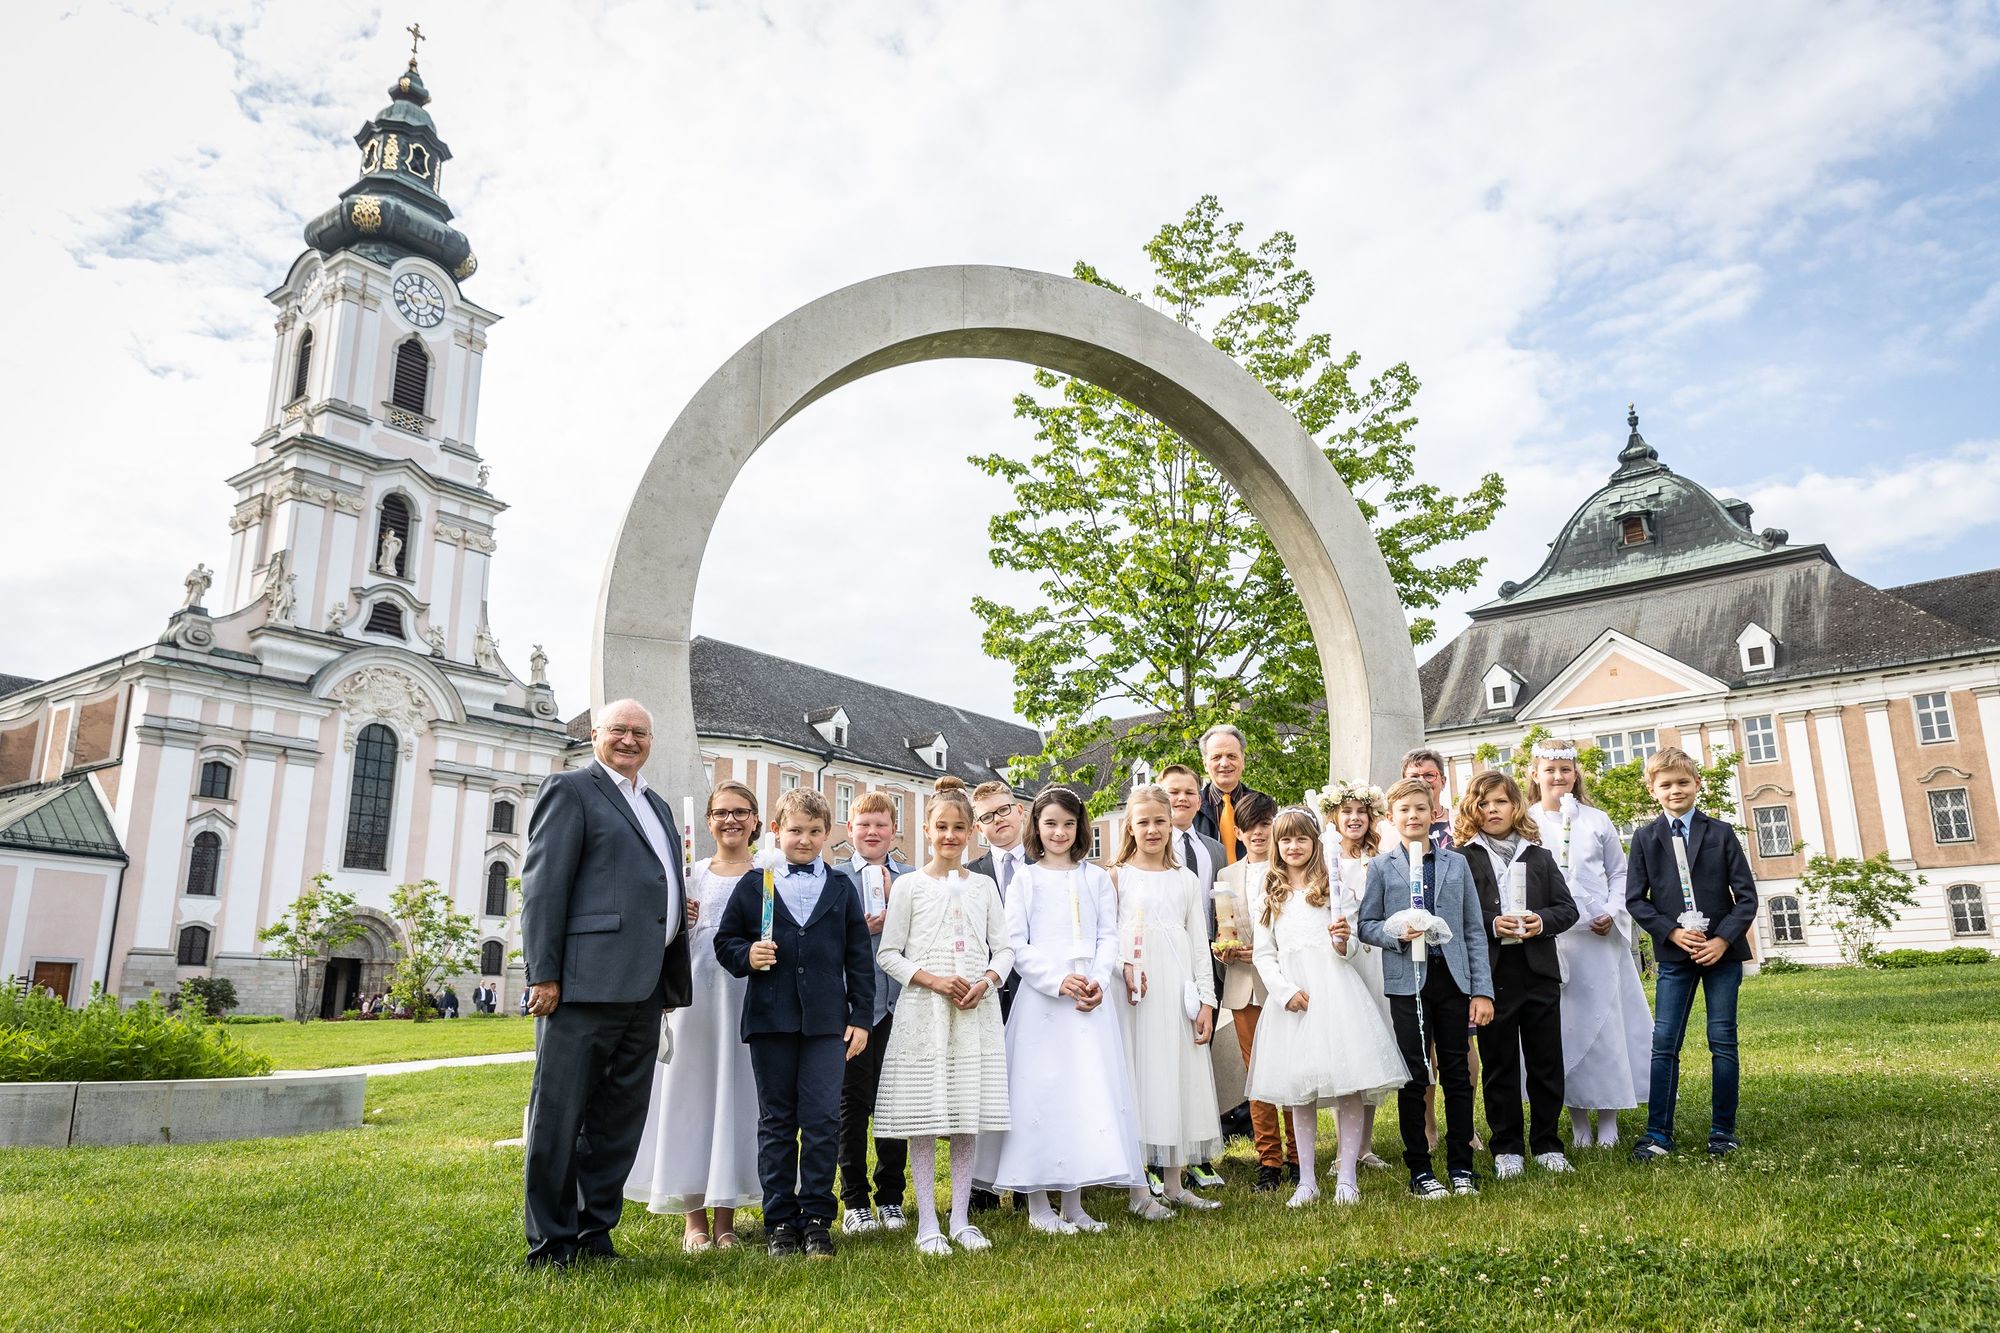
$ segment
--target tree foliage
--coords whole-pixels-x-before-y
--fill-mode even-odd
[[[398,958],[391,975],[390,992],[392,1000],[406,1007],[416,1021],[426,1021],[430,1016],[427,998],[433,987],[454,976],[471,971],[477,966],[477,928],[472,918],[451,908],[449,895],[433,880],[427,879],[419,883],[399,885],[392,893],[390,911],[402,931],[397,947]]]
[[[1017,709],[1051,733],[1041,761],[1055,778],[1102,784],[1135,761],[1193,760],[1196,739],[1211,723],[1231,721],[1249,736],[1247,781],[1289,795],[1328,777],[1324,682],[1303,607],[1274,547],[1237,488],[1163,423],[1101,386],[1039,369],[1013,407],[1035,430],[1035,450],[1026,461],[999,452],[969,460],[1014,489],[1014,505],[988,524],[994,565],[1039,575],[1042,602],[1019,606],[976,597],[986,651],[1013,664]],[[1493,472],[1459,495],[1416,478],[1412,405],[1420,384],[1406,363],[1364,377],[1359,352],[1335,353],[1330,335],[1302,328],[1315,281],[1295,260],[1295,239],[1282,230],[1252,247],[1213,196],[1205,196],[1143,247],[1154,277],[1144,295],[1118,287],[1086,261],[1075,265],[1076,278],[1152,304],[1238,361],[1279,400],[1321,448],[1374,530],[1405,607],[1422,613],[1477,581],[1483,559],[1435,559],[1437,548],[1484,530],[1498,513],[1505,487]],[[1083,757],[1095,746],[1109,748],[1114,773],[1089,772]],[[1411,633],[1419,644],[1435,635],[1435,621],[1419,614]],[[1113,732],[1112,713],[1142,715],[1136,725]]]
[[[1644,759],[1635,759],[1620,765],[1607,765],[1603,748],[1593,744],[1578,746],[1578,767],[1585,775],[1588,801],[1605,812],[1620,829],[1631,827],[1657,815],[1661,809],[1644,784]],[[1702,782],[1696,806],[1711,817],[1735,824],[1738,812],[1731,784],[1741,760],[1741,752],[1723,753],[1704,765],[1691,752]],[[1532,772],[1532,752],[1535,745],[1553,737],[1544,725],[1533,724],[1512,748],[1506,764],[1525,792]],[[1499,748],[1489,742],[1475,748],[1475,760],[1492,767],[1500,762]]]
[[[1911,874],[1896,867],[1885,851],[1864,859],[1812,854],[1799,881],[1799,888],[1807,898],[1813,921],[1831,927],[1839,940],[1843,961],[1852,966],[1870,958],[1877,934],[1892,927],[1903,909],[1916,906],[1915,889],[1928,883],[1924,876]]]
[[[295,1021],[307,1022],[312,981],[317,976],[323,979],[325,966],[335,949],[363,935],[365,928],[355,915],[356,900],[352,893],[329,888],[333,875],[323,871],[313,876],[310,884],[278,920],[259,933],[258,939],[267,945],[266,956],[294,961]]]

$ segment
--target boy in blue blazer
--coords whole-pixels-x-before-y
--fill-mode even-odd
[[[775,867],[773,900],[765,902],[764,871],[756,869],[739,880],[718,924],[714,947],[718,960],[731,975],[748,978],[740,1029],[749,1050],[759,1098],[759,1170],[769,1251],[775,1257],[831,1257],[841,1098],[846,1063],[867,1047],[875,988],[874,952],[860,892],[845,872],[827,866],[819,857],[831,827],[831,810],[819,792],[799,787],[780,796],[770,825],[783,859]],[[772,924],[769,939],[762,928],[767,910]]]
[[[1756,890],[1750,866],[1733,827],[1695,809],[1702,778],[1692,758],[1679,748],[1667,748],[1650,757],[1644,769],[1649,790],[1662,807],[1662,815],[1635,832],[1628,855],[1627,904],[1632,918],[1654,939],[1657,979],[1647,1129],[1631,1153],[1634,1161],[1643,1164],[1671,1152],[1680,1067],[1679,1054],[1697,988],[1703,992],[1712,1069],[1712,1110],[1708,1152],[1722,1157],[1741,1145],[1735,1133],[1740,1077],[1737,1049],[1737,1002],[1743,962],[1750,957],[1748,933],[1756,917]]]
[[[1406,778],[1393,785],[1385,796],[1399,843],[1370,862],[1360,914],[1359,937],[1383,950],[1384,983],[1396,1037],[1411,1078],[1398,1092],[1399,1123],[1412,1194],[1425,1199],[1479,1192],[1473,1164],[1474,1099],[1468,1064],[1469,1028],[1492,1021],[1494,992],[1482,913],[1468,863],[1455,849],[1429,849],[1436,797],[1421,778]],[[1435,1043],[1446,1118],[1446,1153],[1450,1190],[1437,1179],[1425,1125],[1425,1104],[1431,1066],[1426,1045]],[[1413,961],[1411,944],[1422,932],[1410,929],[1392,935],[1383,928],[1387,918],[1411,906],[1422,906],[1447,923],[1453,938],[1441,945],[1428,947],[1425,963]],[[1420,885],[1422,903],[1415,902],[1407,845],[1423,845]]]

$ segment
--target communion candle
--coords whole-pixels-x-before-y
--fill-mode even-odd
[[[1076,870],[1066,873],[1072,925],[1072,958],[1080,958],[1088,956],[1089,951],[1084,948],[1081,924],[1080,899],[1076,883]]]
[[[967,919],[964,902],[966,878],[962,873],[955,873],[949,877],[951,909],[950,913],[953,931],[954,974],[963,975],[968,942]]]
[[[1506,889],[1504,899],[1505,914],[1518,918],[1527,912],[1527,867],[1524,861],[1518,857],[1508,867]],[[1523,942],[1523,937],[1516,936],[1502,941],[1503,944],[1519,944]]]
[[[1141,988],[1143,988],[1144,969],[1143,962],[1143,946],[1145,915],[1145,907],[1141,904],[1136,915],[1131,962],[1141,980]],[[1136,1006],[1139,1002],[1140,997],[1137,991],[1128,989],[1128,1002]]]
[[[1412,907],[1428,912],[1430,908],[1425,896],[1422,880],[1422,860],[1425,849],[1425,843],[1413,841],[1407,844],[1406,851],[1410,869],[1410,902]],[[1423,964],[1428,956],[1426,942],[1422,937],[1410,942],[1410,958],[1414,964]]]
[[[694,804],[691,796],[683,796],[683,817],[681,826],[683,837],[683,884],[691,876],[695,859],[694,836]]]
[[[761,941],[772,941],[774,932],[774,911],[776,895],[776,865],[766,865],[763,874],[763,889],[761,909]]]
[[[1240,920],[1235,892],[1219,888],[1214,895],[1214,902],[1218,939],[1231,943],[1240,942]]]
[[[886,868],[867,864],[862,871],[862,875],[867,914],[873,916],[882,914],[885,909],[886,899],[885,886]]]

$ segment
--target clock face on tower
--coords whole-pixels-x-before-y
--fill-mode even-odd
[[[441,291],[428,276],[418,273],[405,273],[393,281],[393,292],[397,309],[412,324],[421,328],[435,327],[443,319],[444,305]]]

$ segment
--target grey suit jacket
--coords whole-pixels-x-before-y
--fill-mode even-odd
[[[685,896],[678,865],[664,868],[609,774],[595,761],[582,769],[552,774],[541,787],[530,822],[523,874],[522,938],[527,983],[559,982],[562,1003],[631,1003],[643,1000],[664,983],[667,1008],[685,1007],[693,1001],[688,932],[684,924],[666,944],[665,929],[671,913],[684,922]],[[666,833],[669,849],[679,845],[679,833],[667,804],[649,789],[646,796]]]
[[[1484,918],[1467,859],[1457,851],[1447,849],[1435,853],[1432,913],[1447,922],[1454,936],[1445,945],[1429,949],[1429,964],[1433,966],[1441,954],[1454,981],[1467,996],[1493,999],[1494,991]],[[1402,845],[1397,843],[1370,862],[1358,929],[1361,940],[1384,950],[1384,993],[1409,996],[1418,994],[1418,980],[1407,942],[1391,937],[1382,927],[1388,917],[1410,906],[1409,859]]]

